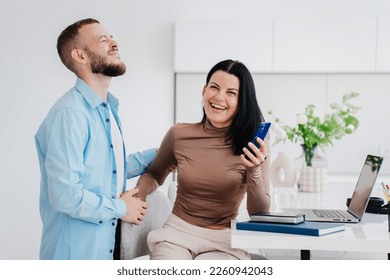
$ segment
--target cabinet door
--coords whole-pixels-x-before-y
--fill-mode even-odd
[[[177,22],[175,26],[174,41],[174,71],[191,73],[208,72],[215,63],[228,58],[241,61],[253,72],[268,72],[272,70],[272,27],[273,23],[271,19],[257,20],[215,20],[198,19],[194,20],[182,20]]]
[[[378,21],[378,35],[377,46],[378,44],[377,53],[377,71],[380,72],[390,72],[390,17],[386,17],[384,18],[379,18]]]
[[[175,95],[175,115],[174,119],[175,123],[189,123],[200,122],[202,118],[203,114],[202,99],[202,89],[206,82],[206,74],[177,74],[175,81],[176,81],[175,86],[176,90]]]
[[[354,173],[360,170],[362,162],[367,154],[371,154],[383,156],[380,149],[389,147],[390,131],[388,123],[388,110],[390,98],[390,74],[353,74],[345,75],[341,74],[335,75],[328,75],[327,80],[327,99],[329,103],[340,101],[340,94],[355,91],[361,95],[353,102],[362,109],[356,114],[359,120],[359,127],[354,133],[334,142],[334,146],[327,148],[327,159],[329,163],[328,173]],[[389,174],[390,170],[390,163],[388,159],[385,159],[381,168],[381,174]]]
[[[375,71],[376,40],[376,34],[377,22],[376,18],[298,18],[294,19],[275,19],[275,36],[274,55],[275,59],[274,70],[277,72],[304,72],[308,73],[323,72],[371,72]]]

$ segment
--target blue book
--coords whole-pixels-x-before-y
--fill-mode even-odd
[[[291,234],[296,234],[316,236],[320,236],[324,235],[345,230],[345,225],[337,223],[330,223],[310,222],[306,221],[302,223],[298,224],[286,224],[278,223],[258,222],[249,221],[245,222],[236,222],[236,229],[241,230],[261,231],[268,232],[286,233]]]

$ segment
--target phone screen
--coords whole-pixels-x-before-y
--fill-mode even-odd
[[[258,137],[264,141],[265,138],[268,132],[271,125],[271,123],[269,122],[263,122],[258,125],[257,133],[256,131],[256,133],[252,140],[252,143],[256,145],[257,148],[259,148],[259,143],[256,141],[256,137]]]

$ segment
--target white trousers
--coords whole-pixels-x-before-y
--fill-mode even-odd
[[[151,259],[156,260],[190,260],[194,259],[199,260],[225,260],[229,259],[234,260],[240,259],[249,260],[250,258],[249,254],[241,249],[231,248],[231,228],[219,230],[215,230],[192,225],[184,221],[175,215],[171,214],[161,229],[156,230],[149,233],[147,242],[151,253]]]

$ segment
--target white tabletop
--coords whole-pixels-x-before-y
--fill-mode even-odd
[[[235,222],[232,222],[232,230],[231,243],[233,248],[252,249],[268,249],[311,250],[337,251],[390,253],[390,234],[388,230],[388,215],[365,213],[361,222],[357,224],[346,224],[345,231],[330,234],[319,237],[314,236],[262,232],[239,230],[235,230]],[[286,208],[310,208],[347,209],[346,200],[352,193],[355,186],[352,180],[342,182],[331,182],[324,191],[317,193],[302,193],[295,190],[282,188],[274,189],[271,196],[273,204],[271,210],[276,211]],[[380,183],[378,180],[370,196],[382,196]],[[242,216],[239,221],[247,220],[249,217]]]
[[[281,249],[315,250],[336,251],[374,252],[379,252],[390,253],[390,234],[388,231],[387,215],[379,215],[366,213],[361,223],[357,224],[346,224],[345,231],[330,234],[319,237],[315,236],[311,236],[290,234],[236,230],[233,222],[231,241],[232,247],[237,248],[249,249],[258,248]]]

